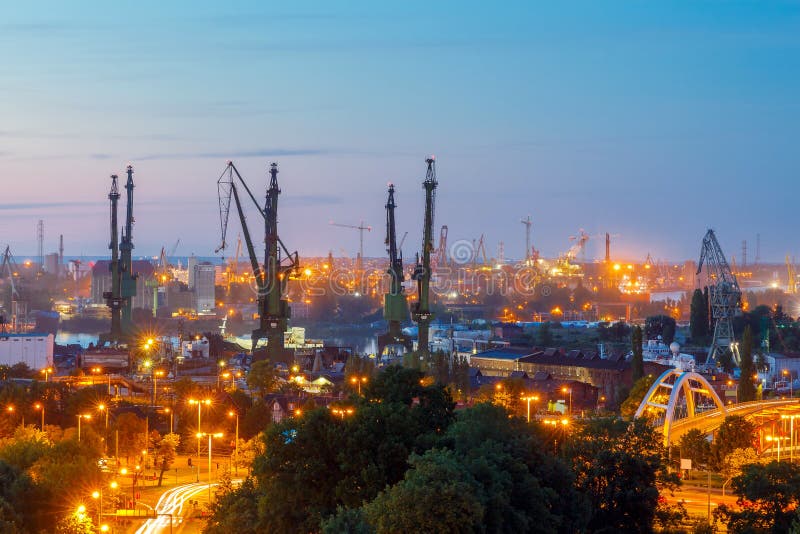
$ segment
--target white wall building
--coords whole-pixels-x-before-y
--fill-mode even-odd
[[[194,271],[194,281],[195,309],[197,314],[202,315],[208,315],[215,314],[215,267],[211,263],[203,262],[195,266]]]
[[[6,365],[10,366],[22,362],[26,363],[31,369],[40,369],[53,366],[54,336],[51,334],[35,334],[0,334],[0,365]]]

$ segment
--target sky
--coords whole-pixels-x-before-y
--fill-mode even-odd
[[[45,251],[55,251],[62,233],[67,256],[107,254],[109,176],[135,166],[135,255],[154,255],[180,238],[179,255],[213,255],[221,239],[216,185],[228,159],[233,160],[251,187],[263,194],[270,162],[279,163],[279,233],[288,247],[304,256],[355,254],[359,232],[329,225],[366,223],[365,255],[384,256],[386,185],[396,184],[398,235],[409,233],[403,248],[407,258],[421,247],[425,157],[435,154],[439,181],[434,236],[447,224],[451,243],[485,236],[487,252],[492,257],[503,240],[507,259],[524,256],[525,230],[519,219],[531,214],[533,245],[549,258],[567,250],[580,228],[591,234],[586,256],[602,257],[602,233],[613,233],[612,255],[627,259],[697,259],[705,229],[714,228],[726,253],[740,261],[742,240],[748,240],[750,262],[760,235],[762,261],[782,261],[785,254],[800,256],[793,215],[800,192],[800,1],[651,0],[482,2],[463,1],[0,2],[0,244],[8,243],[18,258],[36,253],[36,221],[45,221]],[[239,232],[238,221],[231,220],[231,235]]]

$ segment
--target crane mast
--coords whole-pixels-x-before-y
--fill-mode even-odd
[[[137,293],[137,277],[133,272],[132,258],[133,242],[133,193],[134,187],[132,166],[128,165],[126,170],[127,174],[127,179],[125,187],[127,204],[125,225],[120,244],[120,295],[122,299],[121,312],[121,332],[123,337],[131,333],[132,321],[132,311],[133,299]]]
[[[740,364],[738,348],[735,341],[732,318],[740,313],[741,293],[736,277],[732,272],[723,253],[713,230],[709,229],[703,239],[701,251],[696,275],[700,274],[704,265],[706,266],[706,274],[709,280],[709,297],[714,325],[713,337],[707,359],[707,364],[716,363],[719,359],[720,353],[726,349],[731,349],[736,364]]]
[[[408,316],[408,307],[402,284],[404,280],[402,254],[398,249],[396,237],[394,188],[394,184],[389,184],[388,195],[386,206],[386,243],[389,260],[390,290],[384,297],[384,317],[388,323],[388,331],[378,336],[378,352],[379,356],[388,345],[402,345],[407,351],[411,351],[411,341],[409,337],[402,333],[401,324]]]
[[[251,333],[251,352],[255,350],[260,339],[267,339],[266,357],[272,361],[285,361],[289,359],[284,347],[284,333],[287,329],[290,316],[290,308],[287,300],[283,296],[289,278],[294,275],[299,267],[298,252],[289,253],[277,233],[278,196],[280,192],[277,180],[278,169],[276,163],[272,163],[269,170],[270,180],[263,209],[232,162],[228,162],[227,166],[218,180],[218,185],[222,242],[217,251],[226,248],[226,238],[231,199],[235,202],[258,292],[259,327]],[[264,237],[265,249],[263,267],[259,262],[247,223],[244,211],[234,176],[243,187],[264,220]],[[286,254],[286,261],[282,259],[281,251]]]
[[[429,343],[429,330],[432,314],[430,307],[429,294],[431,275],[431,253],[434,249],[433,238],[433,232],[435,201],[435,193],[438,183],[436,178],[435,163],[434,157],[426,159],[427,169],[426,178],[423,185],[426,195],[421,259],[418,254],[412,278],[417,281],[418,289],[418,299],[414,306],[412,317],[418,326],[418,351],[420,360],[427,362],[430,356]]]

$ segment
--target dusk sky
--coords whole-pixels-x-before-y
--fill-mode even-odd
[[[0,245],[8,243],[19,259],[36,253],[35,221],[45,220],[45,251],[54,251],[63,232],[66,255],[107,254],[109,174],[123,175],[128,162],[135,167],[135,255],[154,255],[181,237],[180,255],[211,255],[220,242],[216,181],[230,158],[252,186],[263,193],[269,162],[278,161],[282,190],[279,229],[285,243],[303,256],[353,254],[358,248],[358,232],[330,226],[329,221],[373,226],[365,245],[367,256],[383,256],[386,182],[396,183],[399,233],[410,232],[403,251],[408,259],[420,247],[425,156],[436,154],[439,180],[435,235],[448,224],[451,241],[486,236],[488,254],[495,255],[498,241],[504,241],[507,258],[524,256],[524,228],[519,219],[531,213],[534,245],[548,258],[566,250],[577,231],[618,233],[613,252],[627,259],[697,259],[705,229],[715,227],[726,254],[740,256],[742,240],[747,239],[752,262],[757,232],[761,234],[762,260],[782,261],[785,254],[800,256],[794,214],[800,191],[800,1],[706,1],[460,2],[128,2],[5,2],[0,9],[0,177]],[[603,245],[598,238],[587,254],[599,257]]]

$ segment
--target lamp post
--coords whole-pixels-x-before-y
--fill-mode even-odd
[[[531,418],[530,405],[531,401],[538,401],[539,397],[535,395],[531,396],[525,396],[521,397],[521,399],[527,401],[527,422],[530,423]]]
[[[368,377],[356,375],[350,378],[350,382],[355,385],[357,385],[357,387],[358,395],[361,396],[361,391],[362,383],[366,383],[368,381]]]
[[[208,493],[209,505],[211,502],[211,479],[212,477],[211,472],[212,450],[212,438],[221,438],[223,435],[223,433],[197,433],[198,440],[203,437],[208,437]]]
[[[166,413],[169,413],[170,417],[170,427],[169,425],[170,430],[169,433],[172,434],[173,432],[173,420],[174,412],[175,411],[168,407],[164,409]]]
[[[568,387],[564,386],[563,388],[562,386],[562,392],[565,393],[569,393],[569,414],[571,415],[573,410],[572,409],[572,387]]]
[[[79,414],[77,415],[78,423],[78,441],[80,444],[81,438],[81,420],[84,419],[90,420],[92,415],[88,414]]]
[[[11,414],[12,416],[15,411],[15,406],[11,405],[8,405],[6,408],[7,413]],[[22,416],[22,425],[24,429],[24,413]]]
[[[103,486],[100,486],[100,489],[93,492],[92,497],[99,500],[98,515],[98,525],[100,525],[102,520],[103,510]],[[118,484],[116,481],[112,481],[109,486],[113,490],[118,488]]]
[[[189,399],[189,405],[197,405],[198,409],[198,423],[197,432],[198,436],[201,434],[201,410],[202,404],[208,406],[212,403],[210,399],[199,400],[195,399]],[[198,460],[200,455],[200,437],[198,437],[197,449],[197,454]],[[198,478],[199,476],[199,469],[198,471]]]
[[[136,493],[135,489],[138,477],[141,471],[141,465],[136,465],[132,474],[132,488],[131,486],[132,495],[131,493],[133,507],[135,510],[136,500]],[[120,474],[124,476],[128,474],[128,469],[123,467],[120,471]]]
[[[787,369],[783,369],[781,374],[788,380],[790,387],[790,398],[793,398],[793,386],[791,372]]]
[[[34,409],[42,411],[41,412],[41,430],[44,431],[45,419],[45,407],[43,402],[36,402],[34,405]]]
[[[40,372],[44,373],[45,377],[45,382],[49,382],[49,375],[54,372],[52,367],[46,367],[40,370]]]
[[[239,425],[239,416],[238,412],[234,410],[230,410],[228,413],[228,417],[235,417],[235,433],[234,456],[234,466],[235,474],[238,475],[238,447]]]
[[[99,411],[104,413],[105,424],[104,427],[104,449],[107,456],[108,446],[107,442],[108,440],[108,426],[109,408],[104,404],[102,403],[97,406],[97,408]]]
[[[331,412],[336,415],[339,415],[343,421],[345,416],[348,415],[352,415],[354,412],[353,408],[343,408],[339,409],[335,408],[331,408]]]

